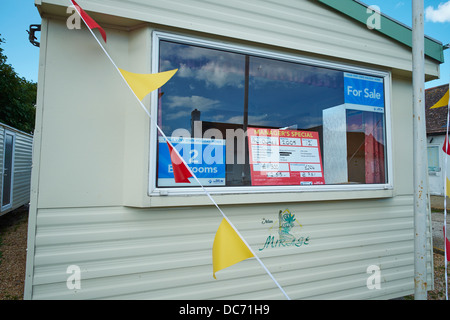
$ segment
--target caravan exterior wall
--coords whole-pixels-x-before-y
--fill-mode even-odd
[[[25,299],[285,299],[255,259],[249,259],[222,271],[213,279],[211,251],[214,237],[222,216],[203,193],[176,189],[155,189],[156,133],[149,120],[91,35],[85,28],[69,30],[64,19],[68,16],[58,0],[39,1],[43,14],[36,133],[30,214]],[[218,44],[231,48],[298,60],[313,59],[322,63],[374,70],[385,79],[387,115],[386,128],[388,144],[388,181],[382,185],[352,184],[283,192],[284,188],[263,192],[256,188],[216,190],[213,197],[292,299],[388,299],[414,293],[414,257],[411,52],[407,47],[370,30],[314,1],[301,0],[265,1],[121,1],[98,0],[95,4],[84,0],[85,10],[100,11],[93,16],[103,25],[122,24],[108,29],[107,49],[117,64],[130,72],[149,73],[157,71],[151,63],[160,61],[155,39],[159,32],[196,39],[203,44]],[[283,245],[277,232],[280,228],[279,213],[287,210],[296,217],[291,232],[296,240],[294,245]],[[433,284],[431,228],[428,224],[428,286]],[[426,58],[427,77],[436,77],[440,68],[435,60]],[[380,288],[367,285],[375,265],[381,273]],[[144,105],[156,113],[156,95],[143,99]]]
[[[32,162],[32,151],[33,139],[32,135],[23,132],[16,129],[0,123],[0,147],[1,173],[0,177],[1,193],[1,206],[0,215],[4,214],[21,206],[29,203],[30,199],[31,176]]]

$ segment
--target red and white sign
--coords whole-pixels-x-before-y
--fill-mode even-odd
[[[257,128],[248,128],[248,137],[252,185],[314,185],[325,184],[323,170],[318,133],[306,131]]]

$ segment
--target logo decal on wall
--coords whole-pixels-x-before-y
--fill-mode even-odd
[[[288,247],[300,247],[303,245],[310,245],[310,236],[299,236],[298,234],[300,230],[303,226],[299,222],[295,216],[295,214],[293,214],[287,209],[283,211],[281,209],[278,214],[278,219],[274,221],[270,219],[263,218],[261,224],[273,224],[269,229],[270,233],[265,242],[262,248],[259,248],[259,251],[266,249]]]

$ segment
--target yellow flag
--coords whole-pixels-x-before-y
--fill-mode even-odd
[[[431,109],[443,107],[447,107],[449,103],[449,90],[447,90],[447,91],[441,99],[434,105],[429,109]]]
[[[151,92],[161,87],[176,73],[178,69],[152,74],[140,74],[129,72],[125,70],[118,68],[124,78],[139,100],[141,100]]]
[[[239,262],[254,256],[250,250],[224,217],[216,233],[213,245],[212,253],[213,263],[213,277],[216,279],[215,273],[220,270],[224,269]]]
[[[450,197],[450,179],[449,181],[448,177],[446,177],[446,195]]]

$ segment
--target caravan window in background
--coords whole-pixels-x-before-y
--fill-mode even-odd
[[[440,147],[438,146],[429,146],[427,147],[428,165],[428,171],[429,173],[433,173],[440,172],[441,171],[439,163],[439,155]]]
[[[190,41],[160,37],[158,41],[158,72],[179,68],[174,77],[159,90],[157,104],[157,122],[183,157],[204,186],[217,188],[232,187],[291,187],[335,185],[384,185],[388,183],[386,131],[386,94],[385,89],[386,75],[309,62],[267,53],[236,49],[218,44]],[[168,149],[163,138],[158,136],[156,157],[155,186],[159,188],[198,187],[196,182],[182,184],[174,182]]]

